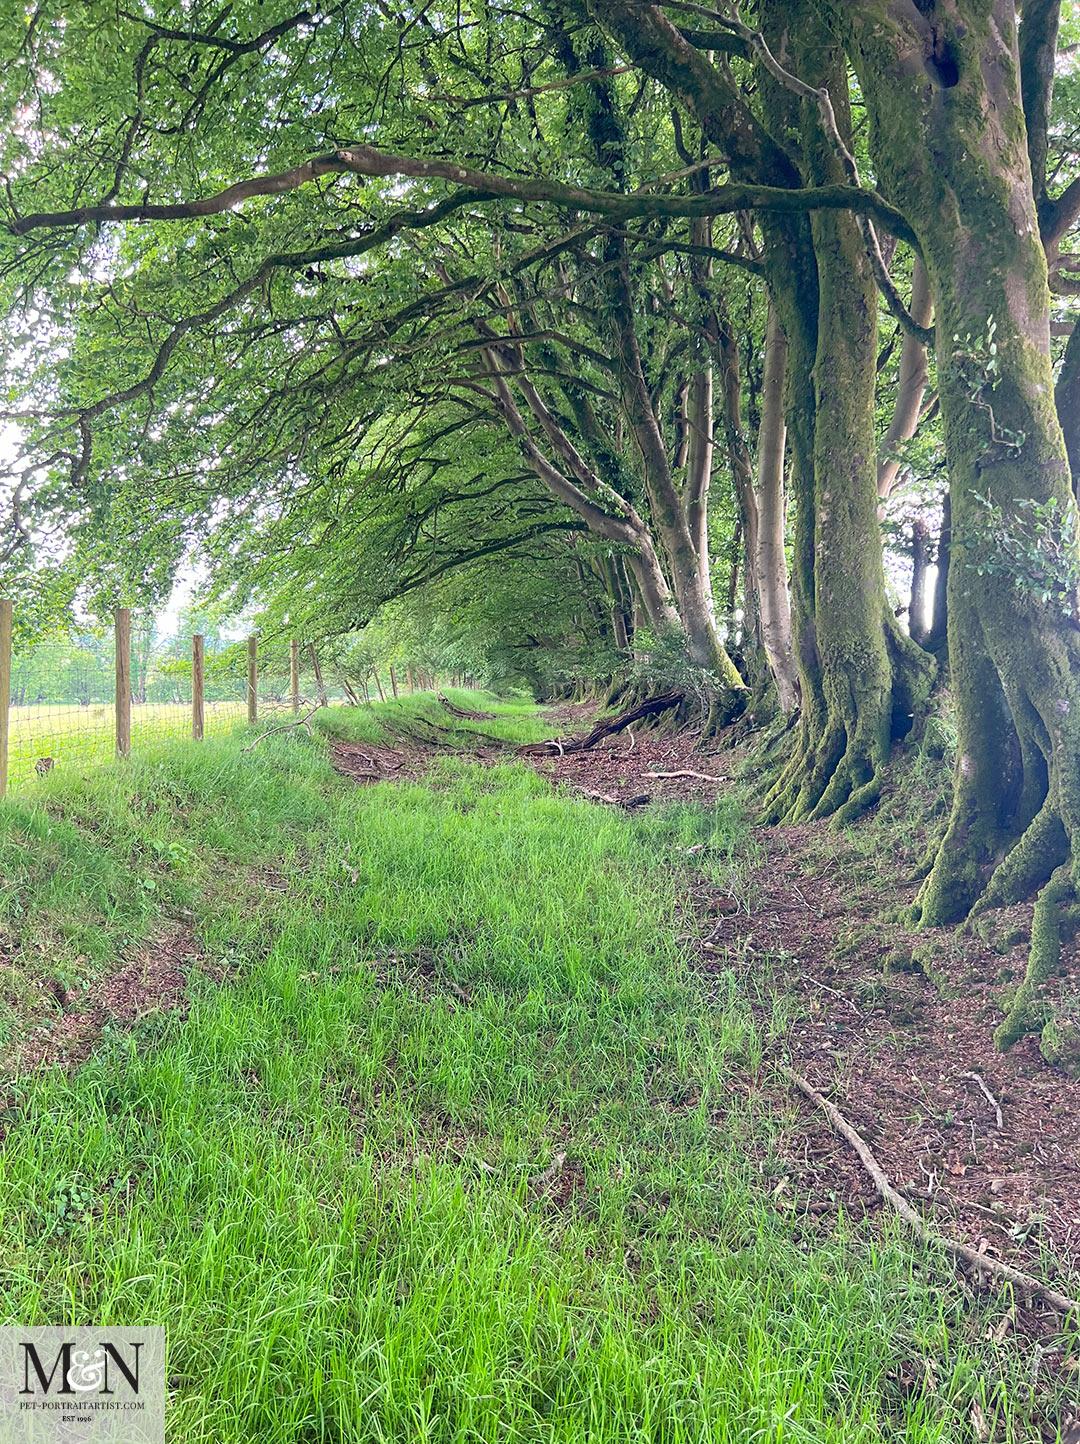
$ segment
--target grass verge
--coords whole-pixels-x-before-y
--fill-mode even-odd
[[[0,911],[9,959],[8,1033],[15,1038],[36,967],[67,972],[73,988],[176,916],[191,917],[207,971],[193,976],[188,1014],[145,1018],[133,1031],[105,1031],[88,1064],[9,1080],[0,1181],[3,1315],[19,1322],[164,1323],[169,1335],[172,1439],[194,1442],[691,1440],[938,1444],[969,1438],[973,1400],[1006,1442],[1033,1438],[1031,1386],[1009,1349],[986,1337],[993,1310],[970,1309],[947,1267],[921,1256],[889,1229],[821,1234],[807,1214],[782,1209],[765,1182],[777,1124],[746,1095],[764,1044],[732,973],[696,983],[676,939],[691,845],[728,864],[743,844],[736,809],[670,808],[635,817],[556,794],[526,767],[443,759],[430,784],[350,786],[331,771],[324,737],[273,736],[245,755],[242,737],[172,747],[83,779],[47,779],[31,799],[0,811]],[[325,717],[323,730],[366,740],[374,710]],[[475,727],[545,735],[551,725],[525,710]]]

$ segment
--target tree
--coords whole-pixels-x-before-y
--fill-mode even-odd
[[[741,513],[747,591],[779,682],[784,669],[777,375],[781,331],[786,344],[785,419],[793,529],[790,594],[800,702],[798,741],[768,803],[773,817],[854,817],[877,797],[891,743],[919,724],[935,663],[897,624],[887,594],[877,513],[927,412],[931,347],[950,482],[948,654],[962,740],[954,814],[921,901],[926,921],[943,921],[1046,882],[1040,938],[1078,874],[1076,435],[1060,424],[1078,390],[1080,343],[1068,334],[1054,393],[1051,296],[1077,289],[1070,236],[1080,208],[1077,156],[1054,118],[1060,32],[1058,5],[1027,0],[1020,26],[1011,0],[761,0],[753,12],[609,0],[459,10],[452,20],[386,11],[361,30],[346,8],[310,14],[199,2],[135,19],[95,2],[52,29],[48,3],[9,54],[5,282],[16,315],[6,360],[27,443],[12,485],[12,566],[44,522],[63,514],[77,543],[100,530],[107,506],[138,501],[150,548],[133,548],[127,569],[146,587],[186,538],[209,531],[225,584],[268,592],[275,566],[298,610],[321,566],[334,581],[331,614],[344,633],[384,605],[498,554],[509,561],[576,551],[573,569],[587,610],[603,588],[603,619],[625,651],[628,613],[681,638],[730,713],[743,692],[716,626],[706,502],[720,455],[727,458]],[[755,481],[739,352],[759,348],[764,327],[734,328],[732,297],[761,278],[774,316],[771,376]],[[902,328],[897,379],[881,407],[880,312]],[[130,85],[105,83],[105,62]]]

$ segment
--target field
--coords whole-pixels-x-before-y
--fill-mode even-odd
[[[9,781],[14,787],[33,777],[35,765],[42,758],[52,758],[57,769],[75,768],[112,759],[115,748],[115,714],[113,704],[93,703],[12,707],[10,714]],[[135,704],[132,710],[132,749],[166,738],[190,738],[192,722],[191,703]],[[206,703],[205,733],[228,731],[246,716],[246,703],[242,700]]]
[[[12,1320],[163,1323],[169,1334],[170,1437],[188,1444],[313,1441],[717,1441],[721,1444],[946,1444],[973,1439],[973,1417],[1001,1444],[1038,1439],[1027,1364],[1003,1339],[1007,1297],[968,1298],[948,1262],[918,1249],[884,1220],[822,1228],[778,1198],[778,1147],[794,1113],[759,1100],[748,1086],[785,1035],[791,1004],[759,986],[735,956],[708,977],[688,969],[679,911],[694,870],[736,881],[751,843],[731,793],[713,809],[679,803],[630,814],[561,793],[525,766],[445,755],[423,779],[360,786],[332,770],[331,738],[385,745],[396,722],[441,715],[432,697],[394,705],[325,713],[316,734],[281,734],[242,754],[244,735],[145,746],[129,764],[51,774],[0,810],[0,953],[5,959],[1,1025],[7,1063],[0,1190],[2,1312]],[[119,967],[158,997],[83,1038],[70,1021]],[[549,734],[552,722],[521,703],[474,728],[520,742]],[[60,1029],[82,1066],[65,1069],[51,1044]]]

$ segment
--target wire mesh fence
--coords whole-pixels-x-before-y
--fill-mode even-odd
[[[327,704],[363,705],[439,686],[436,676],[408,666],[351,666],[330,654],[322,660],[315,645],[294,640],[158,634],[151,621],[133,622],[128,609],[117,609],[112,626],[52,639],[27,648],[12,648],[12,603],[0,597],[0,794],[59,769],[70,771],[136,752],[163,739],[199,739],[247,724],[302,720]]]
[[[0,793],[57,770],[78,770],[166,739],[200,739],[268,718],[270,722],[303,714],[335,701],[350,701],[347,684],[326,681],[315,648],[285,641],[261,648],[255,638],[160,636],[150,624],[133,625],[126,609],[116,611],[114,626],[49,640],[26,649],[11,649],[11,603],[0,598]]]

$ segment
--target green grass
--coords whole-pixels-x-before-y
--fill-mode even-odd
[[[429,721],[449,730],[444,740],[449,746],[467,741],[469,733],[479,731],[515,744],[538,740],[550,734],[531,701],[499,700],[484,692],[450,689],[443,693],[461,709],[498,712],[492,723],[457,720],[442,707],[434,693],[420,693],[356,708],[333,708],[319,715],[318,725],[328,734],[357,741],[384,741],[383,724],[394,719],[413,723]],[[12,788],[23,789],[35,778],[35,764],[42,758],[51,758],[61,773],[111,761],[115,752],[115,710],[112,704],[92,703],[85,707],[77,704],[51,704],[10,709],[9,781]],[[132,750],[136,756],[147,747],[164,740],[185,740],[191,736],[192,718],[190,702],[136,705],[132,709]],[[207,736],[231,732],[247,718],[245,700],[207,701],[204,724]],[[265,727],[290,716],[287,702],[261,699]]]
[[[110,761],[115,753],[115,710],[112,704],[92,703],[84,707],[77,704],[51,704],[10,709],[9,784],[18,788],[33,780],[35,764],[42,758],[52,758],[58,769],[69,770]],[[192,719],[191,703],[137,704],[132,707],[132,747],[134,752],[167,738],[182,739],[191,737]],[[246,715],[245,700],[206,702],[204,726],[207,734],[232,730]]]
[[[404,695],[397,699],[358,708],[334,708],[318,714],[316,724],[323,733],[341,740],[376,743],[388,741],[386,730],[398,735],[404,729],[416,729],[425,741],[455,747],[495,738],[516,746],[553,736],[553,722],[528,699],[499,699],[486,692],[447,688],[442,694],[459,709],[496,714],[493,718],[475,721],[456,718],[443,708],[434,692]]]
[[[274,736],[244,755],[244,737],[159,747],[131,765],[48,781],[0,810],[0,919],[10,960],[8,1035],[17,1037],[35,968],[86,979],[189,910],[207,966],[228,977],[194,976],[188,1017],[147,1018],[133,1034],[108,1033],[82,1069],[9,1081],[0,1179],[1,1295],[6,1320],[165,1324],[170,1350],[170,1438],[187,1444],[241,1441],[695,1441],[850,1444],[968,1440],[973,1397],[1012,1444],[1035,1438],[1028,1361],[1017,1346],[986,1341],[1003,1308],[966,1303],[947,1263],[921,1254],[887,1226],[824,1231],[775,1199],[777,1132],[788,1125],[747,1089],[765,1044],[733,972],[695,981],[677,941],[689,846],[705,843],[714,868],[735,866],[745,841],[736,808],[655,810],[636,818],[557,793],[522,765],[485,767],[448,755],[427,785],[350,786],[331,772],[323,736]],[[380,712],[341,710],[321,719],[321,730],[366,739]],[[544,736],[551,724],[522,706],[474,727]],[[273,866],[289,891],[265,891],[258,869]],[[547,1193],[535,1181],[563,1153],[565,1165]]]

